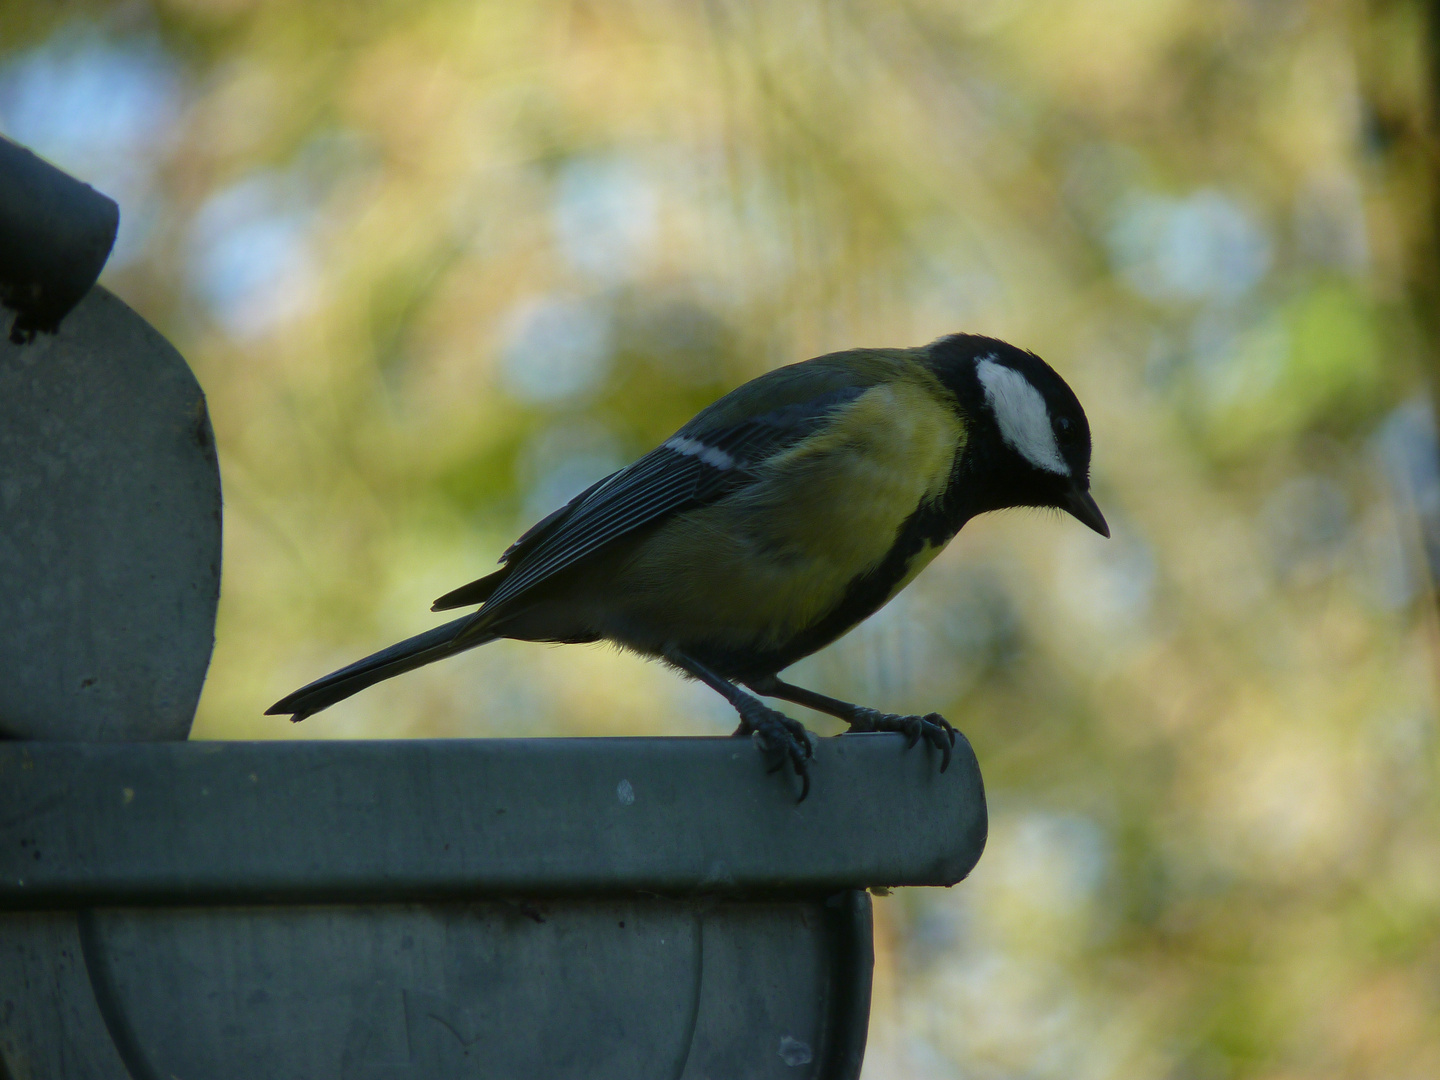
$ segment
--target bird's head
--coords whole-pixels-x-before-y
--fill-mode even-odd
[[[1053,369],[1037,356],[996,339],[958,333],[938,340],[927,347],[935,372],[956,396],[967,424],[967,442],[960,464],[968,497],[974,500],[975,512],[1020,506],[1061,508],[1103,536],[1109,537],[1109,527],[1089,491],[1091,440],[1087,418],[1073,391]]]

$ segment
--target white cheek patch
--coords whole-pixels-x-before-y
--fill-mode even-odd
[[[1004,441],[1036,467],[1060,475],[1069,476],[1070,470],[1059,450],[1046,404],[1040,392],[1018,371],[985,357],[977,365],[977,374]]]
[[[698,457],[703,463],[718,469],[725,470],[733,468],[737,461],[727,452],[706,445],[698,440],[676,435],[664,444],[664,447],[684,456]]]

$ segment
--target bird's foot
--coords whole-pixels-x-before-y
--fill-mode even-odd
[[[802,789],[798,801],[803,803],[810,789],[809,764],[814,750],[810,735],[801,723],[758,702],[740,708],[741,723],[735,735],[749,735],[756,746],[768,758],[777,759],[769,771],[774,772],[783,768],[788,761],[801,781]]]
[[[907,749],[913,747],[921,737],[942,753],[941,773],[949,767],[957,732],[944,717],[937,713],[931,713],[924,716],[889,714],[862,707],[857,709],[848,732],[899,732],[907,737]]]

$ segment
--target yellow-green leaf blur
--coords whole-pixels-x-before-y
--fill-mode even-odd
[[[500,643],[380,685],[295,727],[262,711],[284,692],[435,622],[430,600],[486,572],[520,530],[599,477],[652,447],[720,393],[774,366],[850,346],[916,345],[958,329],[997,336],[1045,356],[1085,402],[1094,436],[1094,489],[1115,534],[1107,543],[1069,518],[1018,511],[976,519],[895,603],[795,673],[803,685],[892,711],[941,711],[974,742],[994,815],[988,851],[966,884],[878,898],[875,996],[866,1078],[1313,1080],[1440,1077],[1440,811],[1435,687],[1440,644],[1430,565],[1440,551],[1440,464],[1430,390],[1436,359],[1435,111],[1424,4],[1384,0],[840,0],[836,2],[175,0],[42,4],[0,2],[0,130],[120,200],[122,232],[104,281],[182,349],[209,395],[225,490],[225,564],[216,650],[194,737],[242,739],[728,733],[736,718],[716,694],[610,649]],[[795,709],[820,734],[838,723]]]

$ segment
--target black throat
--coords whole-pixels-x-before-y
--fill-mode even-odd
[[[761,654],[753,651],[705,655],[703,649],[697,650],[697,656],[724,674],[743,681],[775,674],[802,658],[822,649],[882,607],[909,571],[914,560],[926,546],[943,547],[974,514],[984,511],[969,498],[962,463],[958,459],[946,491],[939,499],[921,504],[897,531],[895,541],[883,559],[872,570],[851,580],[840,603],[821,619],[785,643]]]

